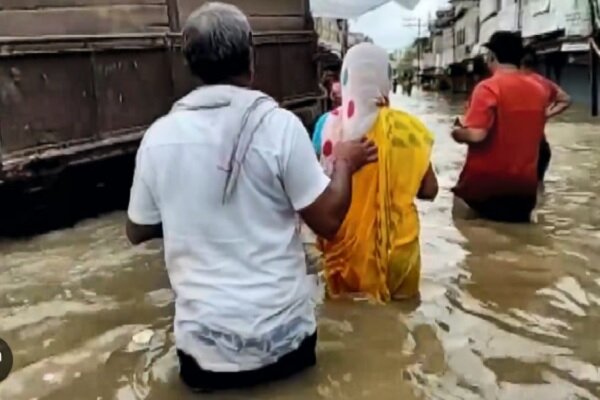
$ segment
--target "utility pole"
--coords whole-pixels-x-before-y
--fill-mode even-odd
[[[419,74],[421,70],[421,56],[422,52],[421,43],[421,20],[419,17],[417,24],[418,33],[417,34],[417,68]]]
[[[590,46],[590,52],[591,92],[591,110],[592,116],[596,117],[599,116],[600,111],[599,106],[599,94],[600,88],[598,84],[599,83],[598,74],[600,68],[600,64],[599,60],[600,56],[600,50],[595,44],[595,40],[592,36]]]
[[[523,27],[522,28],[523,23],[522,8],[523,4],[523,0],[517,0],[517,11],[516,16],[517,20],[516,23],[517,31],[521,32]]]
[[[349,30],[348,21],[344,19],[339,19],[338,18],[337,23],[338,30],[341,36],[340,40],[341,50],[341,54],[342,58],[343,58],[348,50],[349,45],[348,42]]]
[[[181,27],[180,18],[179,8],[177,0],[166,0],[168,18],[169,30],[174,33],[177,33],[181,31]]]
[[[404,18],[405,22],[407,22],[403,26],[408,28],[412,28],[417,27],[417,73],[419,74],[421,70],[422,45],[421,40],[422,18]]]
[[[592,33],[590,39],[590,81],[591,91],[591,112],[592,116],[596,117],[600,114],[599,95],[600,88],[598,84],[599,80],[598,76],[600,67],[600,50],[596,43],[596,39],[600,38],[600,27],[598,27],[597,22],[599,9],[597,0],[589,0],[590,12],[590,17],[592,25]]]

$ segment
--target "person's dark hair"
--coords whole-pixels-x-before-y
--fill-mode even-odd
[[[535,70],[537,68],[539,61],[538,57],[534,48],[530,46],[526,46],[524,50],[524,55],[522,61],[522,66],[526,68],[531,70]]]
[[[211,2],[203,5],[190,15],[183,29],[183,52],[192,73],[206,84],[218,84],[243,75],[251,75],[252,53],[252,33],[250,25],[246,17],[240,9],[232,5],[216,2]]]
[[[496,31],[491,37],[489,41],[485,46],[493,53],[497,61],[502,64],[511,64],[516,66],[520,66],[524,53],[523,42],[520,33],[508,31]]]

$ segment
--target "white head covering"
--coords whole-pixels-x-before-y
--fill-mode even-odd
[[[323,132],[322,143],[322,160],[326,170],[330,171],[332,161],[333,149],[338,142],[342,141],[360,139],[369,132],[375,122],[379,112],[377,100],[383,96],[388,96],[392,86],[392,70],[385,50],[371,43],[362,43],[351,48],[345,57],[341,74],[342,96],[342,106],[336,110],[332,111],[326,122]]]
[[[372,128],[379,111],[376,103],[378,98],[389,95],[392,87],[392,72],[387,53],[384,49],[370,43],[363,43],[350,48],[344,60],[341,77],[342,89],[342,106],[345,111],[342,115],[343,123],[343,133],[342,140],[352,140],[361,138]]]

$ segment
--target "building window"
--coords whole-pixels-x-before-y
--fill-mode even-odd
[[[466,42],[466,28],[460,28],[456,33],[456,45],[461,46],[459,45],[464,45]]]

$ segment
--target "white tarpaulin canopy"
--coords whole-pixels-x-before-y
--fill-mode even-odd
[[[351,19],[356,18],[378,7],[390,2],[390,0],[311,0],[311,9],[313,16],[318,17],[345,19]],[[392,0],[406,8],[413,9],[419,2],[419,0]]]

